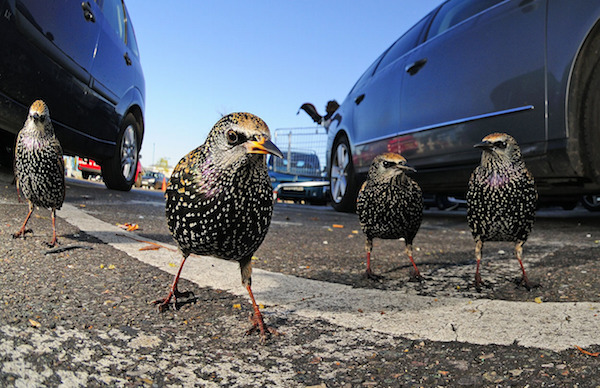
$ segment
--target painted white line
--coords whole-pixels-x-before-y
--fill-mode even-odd
[[[310,318],[320,318],[341,326],[356,329],[364,329],[406,337],[412,339],[427,339],[437,341],[458,341],[477,344],[494,344],[509,345],[515,342],[522,346],[541,348],[558,351],[577,345],[583,347],[600,344],[600,303],[583,302],[571,303],[552,303],[514,302],[481,299],[472,301],[461,298],[409,296],[400,291],[388,291],[354,288],[350,286],[311,280],[255,269],[253,273],[253,290],[258,302],[273,306],[267,309],[278,314],[291,313]],[[127,234],[120,229],[93,217],[72,205],[66,203],[58,215],[71,224],[135,258],[174,275],[180,262],[180,254],[162,249],[157,251],[139,251],[144,244],[118,235]],[[246,295],[246,291],[240,284],[239,264],[209,257],[191,257],[186,264],[181,276],[201,286],[224,290],[237,295]],[[169,287],[166,283],[164,289],[155,290],[157,298]]]

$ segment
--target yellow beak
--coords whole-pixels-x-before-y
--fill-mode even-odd
[[[276,145],[269,140],[265,138],[261,138],[260,140],[256,141],[247,141],[246,146],[248,153],[263,154],[271,154],[283,158],[283,155]]]

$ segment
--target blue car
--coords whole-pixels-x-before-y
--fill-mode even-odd
[[[303,202],[318,205],[323,205],[327,203],[328,197],[328,183],[325,179],[318,156],[314,151],[293,151],[282,151],[284,158],[279,158],[270,156],[267,163],[268,167],[268,171],[274,191],[274,199],[291,200],[295,202]]]
[[[470,174],[480,159],[480,153],[472,147],[490,132],[508,132],[518,140],[529,170],[533,173],[541,197],[576,203],[582,195],[600,193],[600,113],[600,2],[564,0],[447,0],[414,25],[375,60],[358,80],[330,120],[327,154],[332,206],[339,211],[351,211],[354,207],[358,190],[374,157],[382,152],[400,152],[417,171],[414,177],[426,193],[464,196]]]

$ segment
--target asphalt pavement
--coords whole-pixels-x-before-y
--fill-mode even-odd
[[[579,208],[569,212],[556,209],[540,209],[532,235],[524,249],[524,261],[529,277],[541,285],[530,292],[515,285],[520,272],[510,244],[490,243],[484,247],[482,278],[491,286],[478,292],[471,286],[475,268],[473,242],[466,224],[464,208],[449,212],[427,210],[421,230],[415,240],[415,261],[426,278],[425,283],[408,282],[409,263],[401,241],[376,241],[373,257],[374,270],[385,278],[379,283],[364,278],[364,240],[356,215],[336,213],[331,208],[277,203],[269,234],[254,258],[253,289],[268,324],[281,332],[261,346],[257,334],[246,335],[251,311],[247,294],[241,285],[238,264],[210,258],[191,257],[184,268],[180,288],[194,293],[175,310],[159,314],[151,302],[166,293],[181,260],[166,227],[162,192],[135,189],[126,194],[107,190],[100,184],[69,179],[65,204],[57,221],[60,249],[51,250],[43,244],[52,237],[48,210],[35,211],[30,227],[35,231],[24,240],[11,238],[27,212],[27,204],[19,203],[9,173],[0,173],[0,241],[0,386],[307,386],[330,387],[397,386],[599,386],[600,325],[600,216]],[[118,224],[137,224],[138,229],[127,233]]]

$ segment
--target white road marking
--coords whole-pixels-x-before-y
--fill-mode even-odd
[[[462,298],[410,296],[400,291],[386,291],[371,289],[359,289],[349,286],[306,279],[255,269],[253,273],[253,290],[258,302],[271,306],[266,310],[278,314],[296,314],[304,317],[324,319],[334,324],[355,329],[364,329],[416,339],[427,339],[435,341],[460,341],[465,343],[510,345],[515,342],[522,346],[540,348],[558,351],[577,345],[583,347],[600,344],[600,303],[583,302],[569,303],[551,303],[515,302],[481,299],[471,301]],[[117,227],[99,220],[70,204],[65,204],[57,214],[76,227],[139,260],[172,274],[176,273],[180,260],[179,254],[162,249],[157,251],[139,251],[144,244],[122,236],[127,233]],[[181,276],[201,286],[224,290],[237,295],[246,295],[245,289],[240,285],[239,264],[209,257],[190,257]],[[158,297],[167,290],[168,284],[162,289],[156,291]]]

